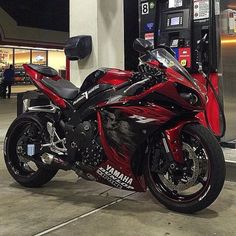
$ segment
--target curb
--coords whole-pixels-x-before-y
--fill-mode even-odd
[[[226,159],[226,180],[232,182],[236,182],[236,161],[227,161]]]

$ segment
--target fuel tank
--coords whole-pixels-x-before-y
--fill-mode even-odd
[[[97,85],[98,84],[107,84],[115,86],[119,85],[125,82],[133,76],[133,72],[116,69],[108,68],[100,68],[89,75],[85,80],[80,90],[83,92],[84,92]]]
[[[106,73],[104,75],[98,82],[100,84],[101,84],[119,85],[125,82],[130,78],[132,77],[133,73],[133,72],[121,70],[115,69],[108,69]]]

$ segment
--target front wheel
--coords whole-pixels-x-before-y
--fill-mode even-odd
[[[151,192],[157,200],[171,210],[183,213],[193,213],[204,209],[211,205],[218,197],[223,187],[225,179],[225,162],[223,153],[221,148],[215,137],[211,134],[209,130],[200,125],[194,124],[185,126],[181,135],[183,146],[184,164],[178,165],[173,169],[173,166],[168,168],[168,159],[162,146],[157,144],[154,144],[149,147],[149,154],[145,164],[144,173],[146,182]]]

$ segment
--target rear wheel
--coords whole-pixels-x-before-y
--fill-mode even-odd
[[[200,125],[187,125],[182,132],[183,153],[184,157],[184,164],[180,165],[168,165],[167,158],[163,149],[163,148],[156,144],[150,148],[148,157],[146,160],[144,175],[145,175],[146,182],[152,194],[164,205],[171,210],[183,213],[193,213],[204,209],[211,205],[216,199],[222,190],[225,178],[225,163],[222,150],[218,142],[208,129]]]
[[[43,142],[46,138],[46,134],[42,131],[46,128],[38,121],[38,117],[33,118],[26,114],[24,114],[15,120],[9,129],[5,139],[4,152],[4,156],[6,165],[8,170],[11,175],[17,182],[23,186],[32,188],[35,187],[39,187],[49,182],[56,174],[58,170],[43,166],[43,164],[35,163],[33,159],[31,160],[27,153],[28,144],[33,144]]]

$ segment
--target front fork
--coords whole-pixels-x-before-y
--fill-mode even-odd
[[[178,123],[173,127],[165,131],[162,135],[162,140],[167,156],[171,163],[174,163],[183,164],[184,162],[183,150],[182,145],[182,139],[181,134],[184,127],[189,124],[194,123],[198,123],[199,125],[199,121],[197,120],[186,120]]]

